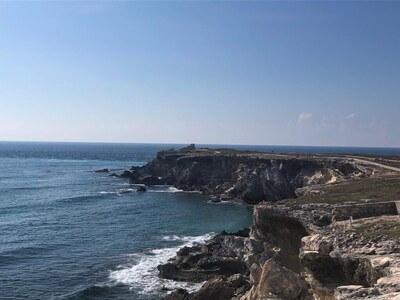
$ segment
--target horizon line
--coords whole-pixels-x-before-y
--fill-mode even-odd
[[[370,148],[393,149],[400,149],[400,146],[350,146],[328,145],[302,145],[274,144],[244,144],[240,143],[236,144],[228,143],[223,143],[219,144],[213,143],[208,143],[176,142],[118,142],[96,141],[57,141],[35,140],[0,140],[0,143],[54,143],[79,144],[130,144],[153,145],[189,145],[191,144],[209,146],[245,146],[268,147],[307,147],[346,148]]]

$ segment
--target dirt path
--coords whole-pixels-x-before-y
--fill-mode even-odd
[[[365,164],[372,165],[386,169],[398,172],[400,172],[400,168],[386,165],[372,161],[358,158],[352,157],[350,158],[354,161],[356,161]]]

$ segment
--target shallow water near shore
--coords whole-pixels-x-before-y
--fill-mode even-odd
[[[94,173],[93,170],[108,168],[117,172],[135,165],[142,165],[151,160],[159,150],[182,147],[181,145],[99,144],[46,143],[22,143],[0,142],[0,299],[159,299],[164,295],[163,288],[172,289],[176,287],[194,289],[200,286],[158,279],[156,265],[166,262],[181,246],[203,243],[214,234],[224,230],[232,232],[251,224],[252,212],[249,207],[233,203],[212,203],[208,197],[193,193],[186,193],[169,186],[153,186],[144,193],[137,193],[135,186],[129,185],[126,179],[110,177],[108,173]],[[235,148],[263,151],[285,151],[280,148],[256,146],[235,146]],[[304,147],[292,149],[301,152]]]

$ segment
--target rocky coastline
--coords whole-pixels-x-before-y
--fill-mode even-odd
[[[111,174],[113,176],[120,176],[129,179],[132,184],[157,185],[172,185],[179,189],[187,191],[198,191],[204,194],[213,196],[216,201],[226,200],[243,202],[252,205],[264,201],[276,201],[318,192],[318,186],[346,181],[356,178],[368,176],[373,173],[373,169],[342,159],[317,158],[310,156],[286,155],[278,154],[256,153],[226,149],[215,150],[207,149],[198,149],[190,147],[179,150],[169,150],[159,152],[154,160],[142,167],[133,167],[129,170],[125,170],[121,175]]]
[[[246,300],[271,299],[398,299],[400,295],[400,240],[383,235],[378,235],[373,237],[360,233],[357,229],[368,223],[377,225],[376,218],[370,217],[371,211],[367,206],[362,218],[354,220],[351,229],[348,221],[330,222],[335,215],[335,209],[329,205],[304,205],[297,207],[289,207],[281,205],[258,204],[254,209],[254,219],[251,229],[232,234],[222,233],[216,236],[207,245],[183,248],[167,263],[158,267],[162,278],[195,282],[207,281],[200,290],[190,294],[183,290],[174,291],[165,299],[237,299]],[[398,222],[398,216],[394,215],[386,215],[384,221]]]
[[[175,257],[158,267],[160,277],[178,281],[205,282],[201,289],[193,293],[181,289],[170,292],[165,298],[169,300],[182,299],[238,299],[243,300],[278,299],[400,299],[400,252],[398,203],[394,201],[369,201],[338,203],[314,203],[298,204],[294,201],[288,202],[284,199],[301,199],[309,195],[323,195],[325,186],[339,185],[369,177],[379,176],[384,171],[344,158],[304,155],[251,153],[225,149],[214,150],[206,149],[196,149],[193,145],[184,149],[159,152],[153,161],[142,167],[133,167],[119,175],[110,174],[128,179],[132,184],[145,185],[169,184],[186,191],[197,191],[213,197],[215,201],[238,201],[254,206],[253,223],[251,227],[235,233],[221,232],[206,244],[181,248]]]

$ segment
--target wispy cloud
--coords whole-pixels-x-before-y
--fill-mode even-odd
[[[308,120],[312,118],[312,113],[303,112],[299,115],[298,120],[298,122],[303,122]]]
[[[355,113],[351,113],[351,114],[345,116],[342,118],[346,120],[354,118],[356,114]]]

